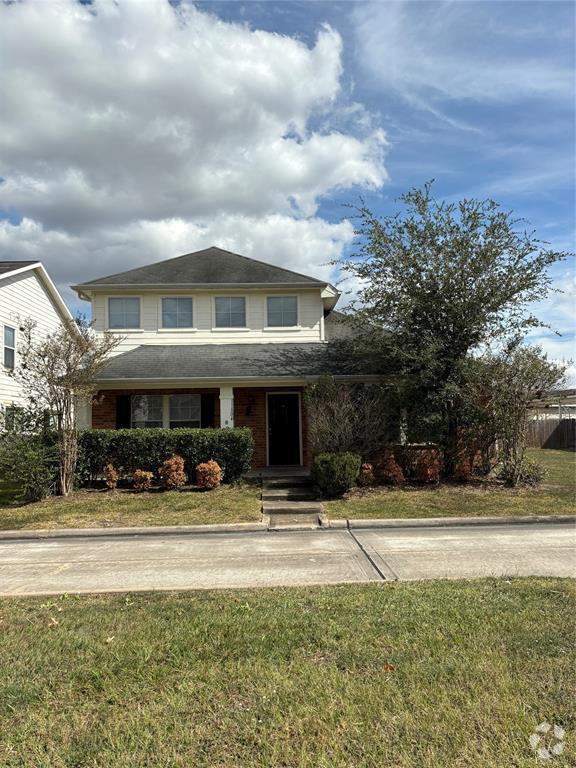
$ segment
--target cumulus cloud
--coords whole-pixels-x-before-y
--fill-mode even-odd
[[[387,176],[383,164],[385,136],[358,105],[347,105],[341,89],[341,37],[330,27],[321,28],[312,47],[296,39],[225,22],[188,4],[175,7],[166,0],[149,0],[145,3],[96,0],[89,6],[71,0],[26,2],[0,5],[0,102],[3,106],[0,127],[0,207],[23,221],[2,226],[0,258],[16,258],[24,252],[38,252],[59,281],[73,281],[107,269],[112,252],[115,270],[215,243],[315,274],[351,238],[349,225],[329,225],[316,216],[322,197],[344,189],[380,187]],[[342,113],[350,108],[360,116],[342,129]]]
[[[0,253],[10,253],[13,259],[38,259],[51,266],[51,275],[61,287],[64,298],[73,306],[80,306],[66,283],[79,282],[214,245],[250,256],[267,260],[328,281],[332,272],[331,261],[339,257],[345,247],[350,244],[354,236],[352,224],[348,221],[332,224],[318,217],[303,219],[277,214],[254,218],[241,215],[222,214],[214,217],[207,223],[198,223],[179,218],[156,221],[144,220],[106,228],[98,232],[77,234],[45,229],[37,222],[26,218],[16,226],[5,220],[0,222]]]

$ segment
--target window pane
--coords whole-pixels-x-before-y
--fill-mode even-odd
[[[10,347],[15,348],[15,329],[7,326],[4,326],[4,345]]]
[[[216,327],[246,327],[245,302],[245,297],[216,297],[215,302],[215,315]]]
[[[199,427],[201,423],[201,395],[197,394],[184,394],[180,395],[170,395],[170,428],[181,427]]]
[[[138,395],[131,397],[131,423],[132,427],[162,427],[163,423],[163,408],[162,403],[163,399],[162,395]]]
[[[14,349],[5,346],[4,351],[4,366],[10,369],[14,369],[15,365],[15,358]]]
[[[178,328],[177,322],[178,320],[176,312],[164,312],[163,314],[162,327],[167,328]]]
[[[297,325],[297,298],[294,296],[288,296],[286,297],[268,297],[267,302],[267,324],[271,327],[289,327]]]
[[[109,327],[113,329],[120,328],[140,328],[140,299],[136,297],[128,298],[112,297],[108,299],[109,317]]]
[[[162,300],[162,326],[166,328],[191,328],[193,325],[193,314],[192,310],[193,304],[192,298],[166,298]]]

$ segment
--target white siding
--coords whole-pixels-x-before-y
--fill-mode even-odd
[[[53,304],[51,299],[35,271],[31,270],[14,276],[0,279],[0,408],[13,403],[22,405],[25,401],[20,384],[9,374],[3,363],[4,324],[16,329],[16,367],[19,361],[18,350],[20,342],[19,325],[26,319],[30,317],[36,321],[38,332],[44,334],[55,330],[60,323],[61,319]]]
[[[254,290],[244,292],[240,291],[198,292],[191,293],[171,291],[154,293],[120,292],[113,294],[95,294],[92,304],[92,314],[96,330],[103,331],[107,326],[107,300],[109,295],[140,296],[141,329],[137,332],[117,331],[126,338],[116,349],[116,355],[143,344],[200,344],[294,342],[317,342],[323,340],[323,305],[320,289],[295,291],[287,290],[278,291]],[[170,296],[192,296],[194,330],[162,330],[161,325],[161,297]],[[296,295],[298,299],[298,328],[266,329],[266,297],[274,295]],[[246,329],[214,329],[214,296],[246,296]]]

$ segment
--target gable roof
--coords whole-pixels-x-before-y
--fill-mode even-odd
[[[33,271],[48,293],[54,306],[62,318],[66,323],[73,322],[73,318],[69,310],[41,261],[0,261],[0,281],[19,274],[29,271]]]
[[[26,267],[29,267],[36,264],[41,264],[37,261],[0,261],[0,276],[4,277],[9,273],[19,270]]]
[[[172,286],[176,287],[191,286],[200,287],[217,286],[221,287],[282,286],[323,287],[329,283],[216,247],[212,247],[202,250],[123,272],[92,280],[72,287],[78,291],[109,287],[137,287]]]

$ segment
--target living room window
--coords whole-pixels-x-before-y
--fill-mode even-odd
[[[15,366],[16,331],[13,327],[8,326],[4,326],[3,341],[4,346],[3,359],[4,366],[8,369],[13,370]]]
[[[108,327],[111,329],[140,329],[140,297],[109,297],[108,302]]]
[[[162,328],[193,328],[193,301],[191,297],[168,297],[162,299]]]
[[[170,396],[170,428],[176,428],[180,427],[191,428],[201,427],[201,395],[197,394],[179,394]]]
[[[298,325],[297,296],[274,296],[267,298],[267,327],[292,327]]]
[[[133,395],[130,402],[131,408],[131,426],[134,428],[158,428],[163,426],[163,395]]]
[[[218,328],[246,328],[246,302],[245,297],[215,297],[215,326]]]

